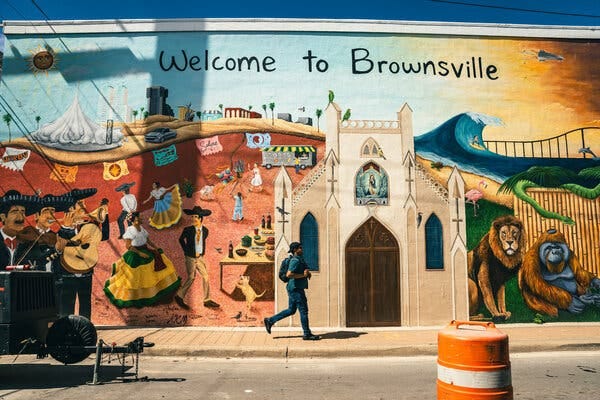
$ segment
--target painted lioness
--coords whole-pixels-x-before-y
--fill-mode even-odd
[[[524,235],[522,222],[514,216],[509,215],[499,217],[492,222],[489,232],[483,237],[479,243],[468,255],[469,301],[471,319],[479,319],[482,315],[476,315],[482,300],[492,317],[508,319],[512,313],[506,309],[505,296],[505,284],[511,277],[515,276],[521,266],[524,249]]]

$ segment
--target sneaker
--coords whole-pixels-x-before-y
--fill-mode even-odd
[[[265,328],[268,334],[271,334],[271,329],[274,324],[267,318],[264,318],[264,322]]]
[[[307,340],[316,341],[321,339],[322,338],[318,335],[310,334],[311,335],[307,335],[303,336],[303,340]]]

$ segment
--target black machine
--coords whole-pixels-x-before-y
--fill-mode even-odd
[[[138,379],[137,375],[139,356],[145,347],[152,347],[153,343],[145,343],[143,337],[139,337],[133,341],[122,346],[107,345],[102,339],[98,340],[96,328],[86,317],[75,315],[59,318],[57,310],[53,272],[12,270],[14,271],[0,271],[0,355],[36,354],[39,359],[49,355],[56,360],[66,364],[71,364],[83,361],[91,354],[96,353],[96,360],[93,383],[98,383],[98,376],[103,354],[135,354],[135,379]]]

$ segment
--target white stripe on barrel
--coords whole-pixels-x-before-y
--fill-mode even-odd
[[[489,371],[481,371],[463,370],[446,367],[438,364],[437,372],[439,380],[445,383],[457,386],[478,389],[494,389],[507,387],[511,385],[511,372],[509,367],[500,369],[496,369]]]

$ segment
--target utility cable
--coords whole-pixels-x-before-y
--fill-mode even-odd
[[[475,7],[496,9],[514,11],[536,13],[555,15],[568,16],[577,17],[596,18],[600,18],[600,15],[590,14],[569,13],[563,12],[553,11],[549,11],[537,9],[529,9],[513,7],[499,6],[494,5],[473,3],[456,1],[448,0],[427,0],[432,2],[452,4],[459,5]]]

